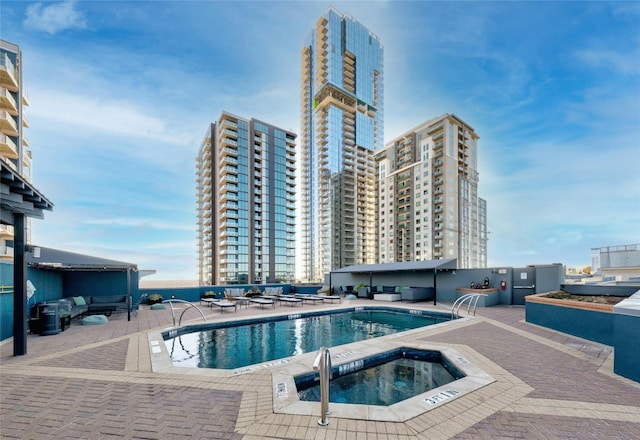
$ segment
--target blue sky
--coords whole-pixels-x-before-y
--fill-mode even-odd
[[[306,35],[329,5],[356,18],[380,37],[384,47],[385,135],[388,141],[440,113],[455,113],[479,133],[480,196],[488,202],[489,260],[490,267],[553,263],[581,267],[589,265],[592,247],[640,243],[640,2],[285,2],[141,1],[15,2],[1,1],[0,37],[21,46],[29,101],[27,135],[33,151],[33,182],[56,206],[33,224],[34,244],[136,263],[143,269],[158,270],[151,279],[196,279],[195,158],[207,125],[225,111],[262,120],[299,133],[300,50]]]

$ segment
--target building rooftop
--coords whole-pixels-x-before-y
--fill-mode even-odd
[[[152,371],[149,332],[163,330],[171,326],[170,310],[151,310],[145,305],[129,323],[124,316],[113,315],[105,326],[83,326],[74,321],[66,331],[52,336],[28,335],[29,350],[25,356],[12,357],[11,344],[6,341],[0,345],[0,407],[0,436],[20,438],[99,438],[113,436],[128,438],[208,438],[240,440],[275,439],[338,439],[367,438],[403,440],[415,439],[542,438],[546,439],[587,438],[640,438],[640,385],[612,373],[612,351],[609,347],[525,323],[523,307],[496,306],[479,309],[477,317],[453,326],[434,326],[412,336],[412,340],[452,346],[494,378],[496,382],[403,423],[340,419],[330,415],[328,427],[317,426],[318,416],[276,414],[273,410],[272,376],[278,366],[230,377],[195,374],[157,373]],[[291,311],[288,306],[273,309],[243,308],[232,314],[204,308],[208,322]],[[418,303],[400,306],[433,311],[435,306]],[[339,308],[343,305],[304,305],[305,309]],[[354,300],[351,305],[371,305],[369,300]],[[450,310],[451,304],[435,307],[441,311]]]

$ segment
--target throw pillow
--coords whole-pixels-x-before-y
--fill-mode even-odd
[[[87,305],[85,300],[83,296],[75,296],[77,297],[73,297],[73,298],[75,305],[82,306]]]

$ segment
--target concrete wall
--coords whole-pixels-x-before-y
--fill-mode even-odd
[[[580,309],[559,305],[537,303],[528,301],[526,304],[525,316],[526,322],[538,325],[582,338],[608,345],[612,345],[614,338],[614,313]]]
[[[614,353],[614,372],[630,379],[640,382],[640,290],[614,307],[614,335],[613,339]]]
[[[582,295],[608,295],[613,296],[628,297],[634,294],[638,290],[638,286],[612,285],[574,284],[563,284],[560,288],[564,291],[571,294]]]
[[[27,309],[28,316],[32,308],[39,302],[47,300],[61,298],[63,290],[63,286],[62,273],[29,268],[27,270],[27,280],[33,284],[36,290],[33,296],[28,300]],[[11,293],[7,293],[0,295],[0,340],[4,340],[13,336],[13,320],[14,295],[12,289]],[[0,263],[0,270],[3,286],[13,286],[13,264]]]
[[[536,284],[535,293],[543,293],[558,290],[560,285],[564,282],[564,267],[560,264],[553,264],[551,265],[538,265],[534,266],[536,275],[535,282]]]
[[[127,272],[121,271],[90,272],[76,271],[70,272],[63,272],[63,297],[69,297],[83,295],[103,295],[128,294],[127,279]],[[139,293],[138,290],[138,272],[130,272],[131,280],[131,293],[134,304],[138,302]]]

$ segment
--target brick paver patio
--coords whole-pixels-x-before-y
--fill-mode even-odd
[[[11,340],[0,345],[0,438],[40,439],[59,438],[114,439],[402,439],[452,438],[461,439],[640,439],[640,384],[612,374],[612,348],[524,323],[524,307],[496,306],[478,310],[479,316],[463,325],[440,327],[420,339],[453,346],[495,378],[496,382],[428,413],[402,423],[381,422],[332,418],[328,427],[317,426],[317,417],[273,413],[271,372],[222,378],[184,374],[152,372],[147,331],[168,328],[172,323],[170,311],[141,310],[129,323],[125,316],[114,316],[104,326],[81,326],[75,321],[69,329],[57,335],[45,336],[29,335],[27,356],[13,357]],[[208,321],[231,319],[261,314],[290,313],[290,307],[271,310],[248,307],[224,314],[204,308]],[[419,303],[401,306],[428,310],[434,307]],[[357,299],[350,304],[363,305],[379,304]],[[318,310],[321,306],[305,306],[305,310]],[[324,305],[338,309],[348,304]],[[447,310],[447,305],[440,305],[438,311]]]

